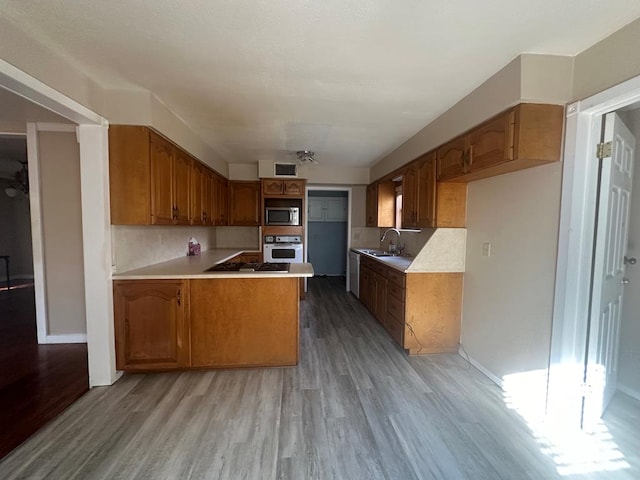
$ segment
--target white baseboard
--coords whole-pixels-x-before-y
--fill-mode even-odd
[[[619,390],[627,395],[628,395],[637,400],[640,401],[640,391],[630,388],[627,387],[618,383],[617,388]]]
[[[465,359],[469,361],[469,363],[477,369],[487,377],[501,388],[503,388],[503,380],[496,376],[482,365],[468,355],[466,351],[461,347],[458,349],[458,354]]]
[[[87,343],[87,334],[62,334],[60,335],[47,335],[45,343],[48,344],[57,344],[80,343]]]

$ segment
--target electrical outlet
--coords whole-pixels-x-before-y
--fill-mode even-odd
[[[482,256],[486,256],[487,257],[491,256],[491,243],[487,242],[484,242],[482,245]]]

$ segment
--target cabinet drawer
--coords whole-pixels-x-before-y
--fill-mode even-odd
[[[388,269],[387,277],[390,283],[392,283],[404,289],[405,285],[405,274],[396,270],[392,269]]]
[[[404,321],[404,309],[405,305],[403,301],[400,300],[393,296],[388,296],[387,301],[387,310],[388,314],[392,315],[399,321]]]
[[[374,261],[372,265],[372,269],[379,275],[385,278],[387,278],[387,276],[388,268],[380,263]]]
[[[387,285],[387,290],[389,294],[395,297],[400,301],[404,302],[405,296],[405,289],[395,284],[390,281],[389,281]]]
[[[387,322],[386,327],[387,331],[391,336],[395,342],[402,346],[404,345],[404,332],[405,328],[404,324],[397,321],[391,317],[387,317]]]
[[[372,269],[373,269],[375,263],[378,263],[363,255],[360,256],[361,266],[363,266]]]

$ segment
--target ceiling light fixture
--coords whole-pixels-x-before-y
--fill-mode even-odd
[[[313,151],[307,150],[296,151],[297,159],[298,157],[298,162],[302,165],[311,163],[312,164],[316,164],[318,163],[316,159],[314,157],[315,153]]]
[[[14,174],[14,181],[5,189],[5,193],[8,197],[13,198],[17,196],[20,191],[27,197],[29,196],[29,192],[28,171],[27,162],[20,162],[23,167]]]

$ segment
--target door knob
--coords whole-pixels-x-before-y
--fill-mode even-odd
[[[621,280],[621,284],[629,284],[630,282],[628,278],[624,278]]]
[[[633,257],[629,257],[625,256],[624,259],[624,263],[627,264],[635,265],[637,262],[637,258]]]

